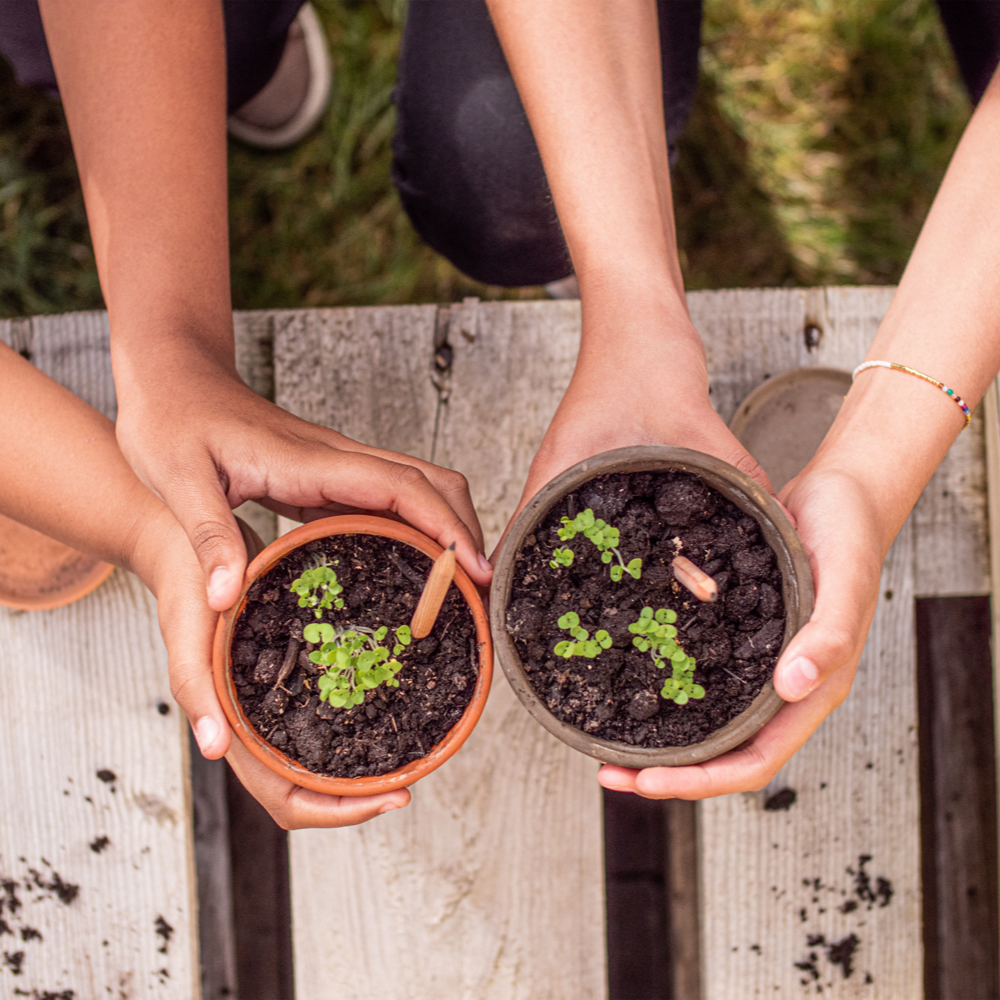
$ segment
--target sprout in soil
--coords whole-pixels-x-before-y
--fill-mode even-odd
[[[661,696],[683,706],[691,699],[702,699],[705,694],[704,687],[693,682],[693,674],[696,664],[695,659],[687,654],[676,641],[677,630],[674,625],[678,616],[673,610],[661,608],[655,611],[649,606],[643,608],[637,621],[627,626],[634,636],[633,645],[642,651],[649,651],[656,667],[662,669],[670,663],[672,667],[672,676],[666,680],[661,691]]]
[[[604,630],[597,631],[591,640],[589,632],[580,626],[580,617],[574,612],[568,612],[558,619],[559,629],[568,630],[575,641],[561,641],[554,648],[555,655],[568,659],[574,656],[580,656],[593,659],[612,645],[612,640],[608,632]]]
[[[289,587],[291,592],[299,595],[298,605],[303,608],[308,607],[312,609],[316,618],[321,619],[324,611],[334,607],[341,610],[344,606],[344,602],[340,596],[344,587],[338,583],[336,572],[324,561],[312,568],[304,571]]]
[[[375,630],[361,626],[342,628],[325,623],[311,623],[302,630],[306,642],[323,644],[308,655],[311,661],[328,669],[318,680],[320,699],[336,708],[362,704],[366,692],[384,683],[387,687],[399,687],[396,675],[403,666],[396,658],[412,640],[410,628],[404,625],[395,630],[397,640],[392,652],[381,644],[388,634],[388,629],[385,625]]]
[[[561,541],[570,541],[580,532],[594,544],[600,553],[603,564],[611,564],[617,556],[618,564],[610,566],[610,578],[618,583],[626,572],[637,580],[641,577],[642,560],[637,558],[626,564],[618,548],[619,540],[619,529],[610,526],[603,520],[595,517],[592,509],[588,508],[572,519],[563,515],[561,519],[562,527],[557,531]],[[567,548],[556,548],[549,566],[555,570],[561,565],[569,567],[573,562],[574,552]]]

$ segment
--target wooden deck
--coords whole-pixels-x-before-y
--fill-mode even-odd
[[[978,415],[933,479],[890,554],[883,576],[883,595],[852,695],[765,791],[666,810],[667,887],[674,919],[661,924],[670,940],[673,996],[679,1000],[816,995],[906,1000],[924,995],[915,599],[990,594],[984,421]],[[0,612],[0,764],[4,778],[0,830],[0,876],[14,883],[22,908],[0,910],[14,934],[0,933],[0,957],[23,952],[18,967],[0,965],[0,995],[17,987],[29,996],[70,989],[82,996],[197,997],[199,936],[186,737],[170,698],[152,602],[137,582],[120,572],[102,589],[73,608],[41,613]],[[594,763],[558,744],[528,718],[500,676],[480,727],[458,757],[415,787],[412,807],[352,830],[295,832],[289,836],[295,993],[299,1000],[596,1000],[607,996],[602,800]],[[491,545],[512,511],[530,461],[571,374],[580,334],[578,302],[481,303],[237,314],[238,364],[251,386],[291,411],[373,444],[409,452],[465,472]],[[802,365],[856,366],[888,305],[891,288],[693,293],[689,298],[693,318],[707,344],[713,401],[724,418],[765,378]],[[223,785],[219,772],[201,768],[198,848],[207,997],[234,988],[237,961]],[[0,323],[0,338],[29,353],[36,364],[111,415],[114,403],[102,313]],[[29,674],[74,695],[46,722],[23,679]],[[248,513],[265,537],[284,528],[259,509]],[[794,790],[794,804],[775,810],[775,794]],[[61,899],[54,873],[80,891]],[[996,885],[981,886],[995,919]],[[279,997],[255,992],[248,977],[237,995]]]

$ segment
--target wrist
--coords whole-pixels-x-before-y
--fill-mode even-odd
[[[135,530],[130,534],[129,543],[123,555],[123,566],[137,576],[156,597],[160,591],[161,573],[165,565],[162,555],[169,550],[171,544],[190,544],[176,520],[166,506],[150,493],[148,501],[143,504],[136,517]]]

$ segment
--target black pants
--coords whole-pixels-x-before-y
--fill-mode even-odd
[[[227,104],[230,112],[240,107],[259,92],[275,73],[282,54],[288,30],[305,0],[223,0],[227,58]],[[10,63],[20,84],[42,88],[54,94],[58,93],[55,75],[46,43],[37,0],[0,0],[0,52]]]
[[[572,268],[534,139],[483,0],[410,0],[395,96],[399,120],[394,141],[393,178],[405,208],[421,237],[466,273],[486,283],[511,286],[539,284],[567,276]],[[279,62],[287,31],[304,0],[223,0],[226,26],[228,106],[233,111],[255,95],[270,78]],[[658,0],[666,132],[671,149],[685,126],[696,92],[702,0]],[[1000,58],[1000,0],[937,0],[940,12],[970,96],[978,102]],[[11,62],[20,83],[57,90],[35,0],[0,0],[0,52]]]

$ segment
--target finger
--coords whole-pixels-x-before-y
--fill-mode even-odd
[[[870,556],[851,547],[825,548],[811,557],[815,588],[815,605],[811,618],[792,639],[782,654],[775,669],[774,681],[776,692],[787,702],[798,702],[822,685],[825,680],[859,659],[873,617],[878,594],[879,566]]]
[[[239,742],[234,742],[226,757],[242,784],[269,813],[278,825],[287,830],[310,828],[334,828],[360,824],[384,813],[405,807],[410,801],[411,795],[407,789],[371,796],[332,796],[304,789],[277,775],[257,760]]]
[[[160,493],[187,536],[203,573],[210,607],[216,611],[224,611],[235,603],[239,595],[247,562],[246,551],[243,538],[231,509],[214,463],[207,459],[195,465],[186,464],[184,478],[160,484]]]
[[[403,462],[387,460],[361,451],[335,451],[325,446],[321,454],[311,448],[309,458],[313,464],[321,457],[324,464],[318,467],[330,471],[320,482],[319,495],[305,488],[294,498],[278,487],[267,489],[270,497],[278,496],[286,503],[299,502],[302,507],[324,506],[330,503],[347,503],[369,510],[387,510],[398,514],[407,522],[446,548],[455,542],[458,561],[478,585],[487,586],[492,578],[492,568],[479,550],[478,542],[457,512],[433,485],[420,468]]]
[[[658,767],[636,770],[606,765],[599,773],[599,784],[611,790],[633,792],[647,798],[697,800],[763,788],[806,741],[829,713],[846,695],[854,673],[848,672],[847,676],[830,682],[808,699],[782,708],[775,717],[748,742],[721,756],[701,764],[681,767]]]
[[[423,473],[432,486],[459,517],[472,535],[479,554],[485,550],[481,526],[474,506],[466,477],[460,473],[407,455],[369,447],[339,435],[338,446],[346,451],[365,454],[394,463],[409,465]]]
[[[188,719],[202,755],[211,761],[221,757],[228,751],[231,733],[228,722],[217,697],[212,672],[212,647],[218,615],[208,607],[197,583],[182,590],[180,580],[176,589],[161,588],[156,608],[170,669],[170,692]],[[198,569],[192,565],[187,573],[196,574]],[[177,544],[185,545],[180,537]]]

